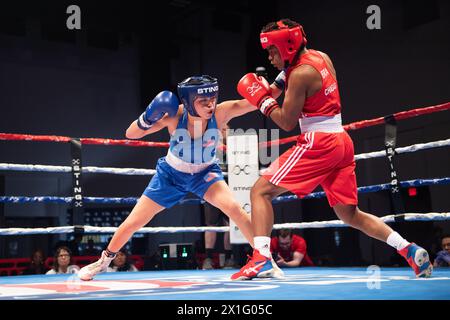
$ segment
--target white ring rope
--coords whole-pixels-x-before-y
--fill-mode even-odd
[[[390,215],[379,218],[386,223],[390,223],[394,222],[399,219],[406,221],[439,221],[450,220],[450,213],[428,213],[424,214],[420,213],[405,213],[407,214],[395,215]],[[349,227],[343,221],[339,220],[332,220],[330,221],[302,222],[303,223],[290,223],[278,224],[274,225],[274,229],[300,229],[317,228],[340,227]]]
[[[384,222],[389,223],[396,221],[439,221],[450,220],[450,212],[445,212],[443,213],[410,213],[380,217]],[[75,228],[74,226],[65,226],[63,227],[33,228],[0,228],[0,235],[20,235],[43,234],[49,234],[70,233],[74,232]],[[216,232],[228,232],[230,228],[228,225],[223,227],[145,227],[135,232],[138,233],[170,233],[193,232],[215,231]],[[317,228],[340,227],[347,227],[347,225],[340,220],[333,220],[329,221],[321,221],[311,222],[291,223],[275,224],[272,229],[300,229]],[[83,228],[85,233],[113,233],[119,228],[115,227],[76,226],[79,228]]]
[[[400,147],[395,149],[396,154],[408,153],[434,148],[442,147],[450,145],[450,138],[445,140],[441,140],[427,143],[421,143],[408,146],[404,147]],[[355,156],[355,160],[360,160],[381,157],[386,156],[386,150],[381,150],[383,151],[378,151],[360,154]]]
[[[20,164],[0,163],[0,170],[9,171],[47,172],[62,173],[70,173],[72,169],[70,166],[37,165],[25,164]],[[101,173],[125,175],[153,175],[157,172],[153,169],[121,168],[87,166],[82,168],[82,173]],[[404,147],[398,148],[395,150],[397,154],[407,153],[434,148],[450,146],[450,139],[446,139],[427,143],[422,143]],[[360,160],[381,157],[386,156],[386,151],[384,150],[355,155],[355,160]],[[226,176],[227,172],[222,173]]]
[[[70,173],[73,169],[69,166],[64,166],[42,165],[18,164],[0,163],[0,170],[13,171],[53,172],[54,173]],[[120,168],[87,166],[82,168],[82,173],[106,173],[110,174],[131,175],[154,175],[157,171],[153,169]]]

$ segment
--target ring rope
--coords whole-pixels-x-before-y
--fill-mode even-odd
[[[73,197],[41,196],[34,197],[16,196],[0,196],[0,203],[32,203],[36,202],[55,203],[65,203],[69,204],[73,202]],[[126,204],[133,205],[137,203],[138,198],[134,197],[121,198],[115,197],[116,198],[96,197],[83,197],[84,203],[117,204]],[[433,185],[443,185],[450,184],[450,177],[443,177],[445,178],[427,179],[418,179],[399,182],[401,187],[413,187]],[[390,182],[383,184],[359,187],[358,188],[358,193],[370,193],[385,190],[389,190],[392,186]],[[275,203],[287,202],[299,199],[297,195],[290,195],[286,196],[275,197],[272,202]],[[326,196],[324,191],[309,194],[302,198],[303,199],[321,198]],[[179,204],[195,204],[202,203],[205,202],[197,198],[193,198],[191,199],[183,199]]]
[[[425,186],[434,185],[443,185],[450,184],[450,177],[444,177],[446,178],[428,179],[419,179],[404,181],[400,181],[400,186],[404,188],[411,187]],[[357,189],[358,193],[369,193],[376,192],[384,190],[388,190],[392,187],[391,183],[387,183],[383,184],[375,185],[359,187]],[[290,195],[284,196],[277,197],[272,200],[272,204],[291,201],[298,200],[298,196],[294,195]],[[325,191],[310,193],[301,199],[313,199],[322,198],[326,196]]]
[[[399,112],[392,115],[396,120],[401,120],[422,115],[437,112],[448,110],[450,109],[450,102],[442,104],[423,108],[418,108],[406,111]],[[368,120],[364,120],[351,123],[343,126],[344,130],[348,131],[351,130],[355,130],[385,123],[385,117],[380,117],[374,119]],[[259,145],[260,148],[265,148],[269,147],[273,145],[280,145],[289,143],[297,141],[298,136],[293,136],[277,140],[265,142],[261,142]]]
[[[72,167],[68,166],[41,165],[26,164],[22,164],[0,163],[0,170],[7,171],[16,171],[39,172],[65,173],[69,173],[72,171]],[[82,173],[104,173],[108,174],[131,175],[154,175],[157,170],[153,169],[123,168],[103,167],[87,166],[82,168]]]
[[[119,145],[123,146],[144,147],[169,147],[169,142],[154,142],[135,140],[118,140],[114,139],[94,138],[80,138],[80,142],[83,144],[100,145]],[[71,141],[73,138],[64,136],[42,135],[30,135],[22,134],[0,133],[0,140],[21,141],[28,141],[51,142],[61,142],[66,143]]]
[[[26,197],[28,196],[0,196],[0,203],[48,203],[67,204],[71,204],[73,200],[73,197],[44,196]],[[114,197],[109,198],[103,197],[83,197],[83,202],[87,204],[89,203],[100,204],[123,204],[132,205],[136,204],[139,198],[133,197],[128,197],[124,198]],[[195,204],[202,203],[205,201],[197,198],[193,198],[191,199],[184,199],[179,202],[179,204]]]
[[[404,147],[399,147],[395,149],[395,153],[397,154],[410,153],[422,150],[447,146],[450,146],[450,138],[445,140],[441,140],[432,142],[416,144]],[[386,150],[380,150],[382,151],[377,151],[366,153],[355,155],[355,161],[366,159],[382,157],[386,157]]]
[[[407,214],[391,215],[385,216],[380,218],[384,223],[389,223],[395,222],[400,220],[411,221],[439,221],[450,220],[450,213],[405,213]],[[332,220],[330,221],[317,221],[313,222],[291,223],[286,223],[274,225],[274,229],[300,229],[315,228],[338,227],[347,227],[349,226],[340,220]]]
[[[439,221],[450,220],[450,212],[444,212],[442,213],[410,213],[380,217],[385,223],[390,223],[398,221]],[[75,230],[75,226],[66,226],[62,227],[34,228],[0,228],[0,235],[21,235],[44,234],[50,234],[73,233]],[[230,226],[218,227],[207,227],[201,226],[199,227],[144,227],[135,232],[138,233],[172,233],[195,232],[203,232],[207,231],[218,232],[230,232]],[[319,221],[311,222],[291,223],[275,224],[272,229],[301,229],[316,228],[339,227],[349,227],[345,223],[340,220],[332,220],[328,221]],[[115,233],[118,228],[114,227],[76,226],[79,231],[81,227],[84,233]]]
[[[392,115],[396,120],[402,120],[423,115],[448,110],[450,110],[450,101],[442,104],[428,107],[412,109],[413,110],[403,111],[399,112]],[[355,130],[385,123],[385,117],[380,117],[373,119],[369,120],[365,120],[359,121],[345,125],[344,126],[344,130]]]
[[[169,147],[169,142],[152,142],[132,140],[122,140],[91,138],[80,138],[80,142],[84,144],[132,146],[141,147]],[[392,222],[399,218],[408,221],[418,221],[449,220],[449,213],[435,213],[423,214],[411,213],[413,214],[392,215],[381,218],[387,222]],[[60,142],[70,142],[74,138],[58,136],[42,136],[0,133],[0,140],[14,140]],[[22,203],[27,202],[43,202],[72,203],[73,197],[0,197],[0,202]],[[158,228],[143,228],[144,232],[154,233],[159,232],[186,232],[209,231],[223,232],[229,231],[229,227],[186,227],[182,228],[172,227],[160,227]],[[144,175],[154,174],[154,169],[84,167],[83,171],[93,173],[139,174]],[[0,235],[8,234],[9,230],[17,230],[10,234],[25,234],[48,233],[62,233],[74,232],[75,226],[67,227],[43,228],[30,229],[18,228],[0,229]],[[391,116],[398,120],[450,109],[450,102],[439,105],[400,112]],[[56,168],[57,172],[71,172],[71,167],[34,165],[0,164],[0,170],[36,171],[40,170],[45,171]],[[284,224],[274,225],[274,229],[287,227],[298,228],[319,228],[323,225],[330,227],[334,226],[339,227],[347,226],[339,220],[319,222],[308,222],[292,224]],[[415,145],[396,149],[397,154],[427,149],[436,147],[447,146],[450,139]],[[450,178],[442,178],[438,179],[419,179],[400,182],[400,187],[406,187],[426,185],[449,184]],[[84,197],[86,203],[126,203],[133,204],[137,202],[137,198],[110,198]],[[374,119],[355,122],[344,126],[344,130],[353,130],[385,123],[385,116]],[[363,193],[389,189],[393,186],[389,183],[380,185],[376,185],[358,188],[358,192]],[[86,232],[97,233],[101,232],[114,233],[118,228],[84,226]],[[385,150],[356,155],[354,160],[366,159],[385,156]],[[259,146],[267,146],[295,141],[297,136],[279,140],[260,143]],[[295,195],[293,196],[286,196],[275,198],[273,203],[298,199]],[[325,196],[325,192],[315,192],[303,198],[319,198]],[[204,202],[198,199],[186,199],[180,203],[193,203]]]
[[[39,172],[70,173],[73,169],[69,166],[40,165],[26,164],[20,164],[0,163],[0,170],[7,171],[16,171]],[[100,173],[124,175],[154,175],[157,171],[154,169],[124,168],[102,167],[90,166],[82,167],[82,173]],[[450,146],[450,139],[446,139],[427,143],[421,143],[395,149],[397,154],[409,153],[429,149]],[[387,156],[385,150],[371,152],[355,155],[355,159],[356,161],[360,160]],[[223,175],[228,175],[225,171]]]
[[[152,142],[136,140],[122,140],[98,138],[80,138],[80,142],[83,144],[100,145],[117,145],[139,147],[169,147],[169,142]],[[15,140],[30,141],[53,142],[70,142],[73,138],[64,136],[42,135],[10,134],[12,133],[0,133],[0,140]],[[428,107],[420,108],[399,112],[392,115],[396,120],[401,120],[426,114],[433,113],[450,109],[450,101],[442,104]],[[344,125],[344,130],[353,130],[383,124],[385,117],[380,117],[369,120],[364,120]],[[295,141],[298,136],[295,136],[277,140],[259,143],[259,147],[270,147],[268,146],[279,144],[279,145]]]

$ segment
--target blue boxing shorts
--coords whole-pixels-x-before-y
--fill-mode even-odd
[[[158,204],[166,208],[169,208],[176,204],[186,196],[189,192],[193,193],[202,199],[209,187],[216,182],[224,179],[220,166],[216,163],[212,164],[205,169],[195,174],[185,173],[179,171],[173,168],[166,162],[165,157],[158,159],[156,169],[156,173],[143,193],[146,196]]]

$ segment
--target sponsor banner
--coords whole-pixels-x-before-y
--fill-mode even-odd
[[[229,134],[227,138],[228,181],[228,183],[235,198],[244,210],[249,214],[251,213],[250,198],[250,190],[259,177],[258,143],[257,131],[238,135]],[[230,219],[230,243],[235,244],[242,244],[248,242],[234,222]]]

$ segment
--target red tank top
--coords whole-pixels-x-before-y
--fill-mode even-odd
[[[293,66],[288,68],[286,74],[286,91],[287,89],[287,85],[290,74],[294,69],[302,65],[309,65],[316,69],[321,74],[322,80],[322,86],[320,90],[311,96],[306,98],[301,116],[302,117],[327,116],[333,116],[341,112],[341,104],[337,81],[333,76],[331,72],[328,68],[324,59],[320,53],[312,49],[308,49],[307,53],[302,55],[297,63]]]

